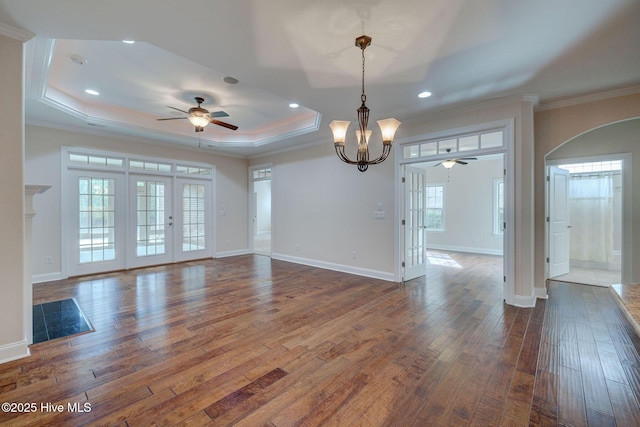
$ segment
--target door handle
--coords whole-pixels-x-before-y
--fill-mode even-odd
[[[570,229],[573,227],[570,225],[568,225],[567,228]]]

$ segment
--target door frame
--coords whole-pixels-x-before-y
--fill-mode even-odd
[[[515,163],[515,118],[506,119],[458,128],[449,129],[399,140],[395,147],[394,159],[395,201],[395,212],[397,220],[394,225],[394,233],[395,249],[394,260],[395,280],[400,282],[403,275],[402,264],[404,253],[404,233],[402,229],[401,220],[403,216],[404,208],[402,197],[402,177],[404,165],[445,159],[448,155],[439,155],[420,157],[408,159],[403,159],[403,149],[407,146],[418,143],[436,140],[441,140],[469,133],[479,133],[502,130],[504,138],[502,147],[481,150],[464,152],[465,155],[477,155],[504,154],[504,197],[506,226],[503,237],[503,296],[507,304],[514,305],[519,305],[515,295],[515,188],[516,171],[514,167]]]
[[[122,177],[124,190],[124,208],[121,214],[125,217],[124,232],[127,237],[135,228],[135,224],[130,223],[130,210],[134,208],[131,204],[130,197],[130,175],[137,175],[165,177],[172,180],[172,191],[170,196],[175,198],[176,183],[182,179],[208,182],[210,190],[207,194],[210,201],[207,212],[210,216],[207,240],[209,246],[204,257],[216,257],[216,233],[217,225],[215,212],[216,208],[216,166],[212,164],[202,163],[179,159],[171,159],[139,155],[80,147],[62,146],[60,151],[61,173],[60,179],[61,191],[61,236],[73,235],[72,221],[70,215],[74,215],[71,205],[73,198],[69,184],[73,174],[77,171],[89,173],[105,173],[118,174]],[[63,237],[60,242],[61,266],[61,278],[69,278],[72,250],[68,241]],[[164,167],[170,164],[170,168],[161,169],[133,168],[129,166],[131,161],[163,164]],[[102,164],[91,162],[77,162],[70,160],[70,156],[115,160],[120,162]],[[124,264],[121,269],[127,269],[134,268],[131,262],[131,248],[128,242],[124,242]],[[179,262],[183,259],[174,256],[172,262]],[[103,270],[107,272],[113,270]]]
[[[615,160],[622,160],[622,179],[623,183],[622,206],[622,227],[624,231],[622,234],[621,279],[622,283],[626,284],[630,283],[632,275],[633,256],[632,251],[632,238],[633,234],[632,227],[633,223],[632,218],[632,153],[620,153],[616,154],[611,154],[580,157],[574,157],[563,159],[545,159],[545,174],[549,166],[557,166],[563,164],[584,163]],[[550,229],[549,225],[545,220],[545,260],[549,257],[550,235],[549,237]],[[549,186],[545,185],[545,218],[548,214],[549,210]],[[549,280],[549,264],[545,262],[544,270],[545,274],[545,280]]]
[[[271,183],[271,189],[273,190],[273,163],[264,163],[266,164],[253,165],[248,168],[248,173],[249,189],[247,197],[248,197],[248,223],[247,227],[248,233],[248,249],[251,254],[255,253],[255,229],[256,223],[254,219],[257,214],[256,210],[256,206],[254,182],[259,181],[253,178],[254,171],[268,168],[272,172],[268,179]],[[270,204],[271,213],[272,213],[270,224],[271,233],[270,254],[273,252],[273,242],[272,240],[274,235],[273,224],[273,191],[272,194]]]

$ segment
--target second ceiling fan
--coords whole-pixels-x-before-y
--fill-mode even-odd
[[[469,160],[477,160],[477,158],[473,157],[462,157],[464,158],[459,158],[447,159],[440,162],[434,165],[434,167],[441,165],[445,168],[447,169],[451,169],[455,164],[467,165]],[[446,152],[449,153],[451,152],[451,149],[446,149]]]
[[[210,123],[230,129],[234,131],[238,129],[238,126],[217,120],[218,117],[228,117],[227,113],[223,111],[210,112],[201,106],[205,99],[201,97],[195,97],[195,101],[198,103],[197,107],[193,107],[186,111],[180,109],[175,107],[167,106],[167,107],[181,112],[188,115],[185,117],[161,118],[157,119],[158,121],[173,120],[188,119],[195,128],[195,132],[202,132],[206,126]]]

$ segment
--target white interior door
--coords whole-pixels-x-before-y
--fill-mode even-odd
[[[404,170],[404,243],[404,280],[409,280],[426,274],[426,226],[425,222],[426,216],[426,170],[405,165]]]
[[[174,250],[175,256],[175,261],[184,261],[212,257],[213,237],[211,194],[211,182],[203,180],[180,178],[176,180],[176,193],[175,198],[177,206],[175,218],[175,225],[176,241]]]
[[[138,267],[173,262],[173,226],[174,222],[172,206],[172,179],[168,177],[143,175],[132,175],[130,177],[130,224],[133,229],[130,235],[130,267]]]
[[[570,259],[570,242],[569,235],[570,229],[568,203],[569,175],[569,171],[552,165],[549,169],[549,276],[550,278],[569,273],[570,267],[569,263]]]

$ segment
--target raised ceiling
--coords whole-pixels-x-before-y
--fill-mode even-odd
[[[332,139],[327,124],[334,119],[355,120],[360,97],[361,57],[353,39],[366,32],[374,42],[366,51],[366,93],[373,120],[393,116],[402,121],[446,109],[521,94],[537,94],[543,102],[640,85],[640,2],[636,0],[545,0],[533,1],[489,0],[259,0],[159,2],[155,0],[71,0],[0,0],[0,24],[36,35],[26,45],[27,70],[25,112],[28,123],[82,131],[107,133],[245,156],[252,156]],[[211,124],[197,135],[187,120],[156,121],[179,113],[166,106],[187,110],[195,105],[194,96],[205,97],[205,108],[230,114],[222,120],[240,126],[236,132]],[[87,61],[81,66],[70,61],[69,55],[79,55]],[[429,90],[434,96],[420,100],[418,92]],[[100,91],[99,97],[85,94],[87,87]],[[239,80],[236,85],[225,83],[224,76]],[[288,106],[293,101],[301,106],[295,110]],[[136,44],[124,44],[121,40],[135,40]]]

